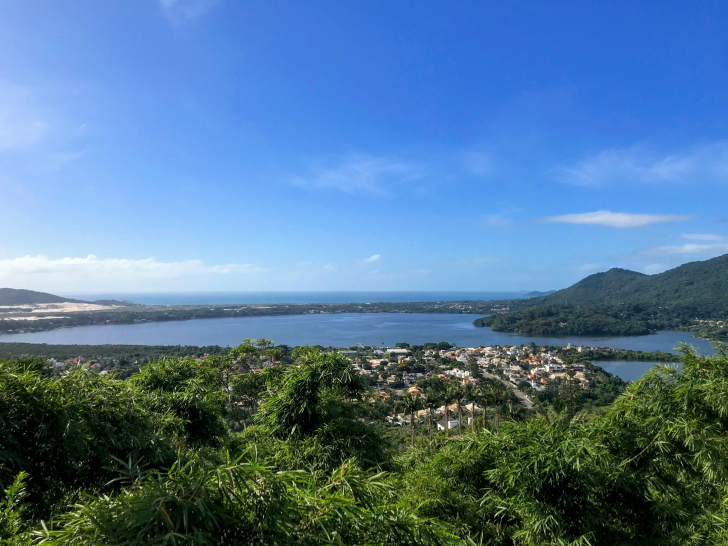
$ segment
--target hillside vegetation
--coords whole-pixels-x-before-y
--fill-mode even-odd
[[[606,272],[591,275],[570,287],[534,300],[526,300],[527,304],[547,305],[556,304],[586,305],[593,304],[697,304],[728,305],[728,254],[710,260],[688,263],[659,274],[649,275],[623,269],[613,268]]]
[[[22,289],[4,288],[0,288],[0,306],[9,306],[20,305],[54,303],[88,303],[83,301],[66,298],[47,293]]]
[[[496,331],[515,332],[530,335],[641,335],[668,329],[689,329],[695,334],[714,339],[728,339],[728,327],[725,320],[728,315],[728,254],[708,261],[688,263],[660,274],[650,275],[617,268],[589,276],[570,287],[547,296],[509,302],[508,311],[494,314],[473,321],[476,326],[487,326]]]
[[[297,365],[268,367],[261,373],[247,373],[268,356],[247,342],[228,353],[201,361],[169,358],[147,365],[124,381],[79,368],[54,377],[40,358],[0,362],[0,491],[0,541],[16,546],[207,545],[474,545],[511,546],[716,545],[728,542],[728,390],[728,355],[721,349],[717,357],[698,357],[685,350],[682,374],[672,367],[657,367],[619,396],[606,414],[579,412],[579,388],[564,387],[553,404],[536,416],[496,409],[495,419],[479,421],[457,436],[421,437],[414,447],[397,449],[381,423],[371,418],[376,401],[343,355],[306,348],[294,350]],[[405,412],[415,412],[418,399],[404,396]],[[440,404],[435,391],[426,391],[433,404]]]

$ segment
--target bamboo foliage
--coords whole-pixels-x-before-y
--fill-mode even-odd
[[[468,392],[469,402],[496,409],[492,424],[425,446],[394,452],[379,424],[368,422],[366,390],[343,356],[310,349],[298,351],[297,365],[269,372],[248,390],[262,400],[253,425],[238,434],[225,429],[227,384],[227,361],[202,362],[173,359],[153,363],[127,380],[99,376],[82,367],[54,378],[36,361],[0,362],[0,514],[0,542],[16,546],[197,545],[444,545],[543,546],[550,545],[637,546],[720,545],[728,541],[728,354],[720,345],[716,357],[702,357],[683,346],[683,368],[657,366],[627,389],[604,415],[553,409],[534,416],[504,402],[509,392],[495,384]],[[405,397],[403,403],[411,423],[420,403],[431,409],[463,399],[453,389],[442,393],[426,388],[424,397]]]

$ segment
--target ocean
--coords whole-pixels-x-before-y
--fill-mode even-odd
[[[180,292],[158,293],[70,293],[58,294],[66,297],[88,301],[103,300],[115,300],[150,305],[204,305],[227,304],[281,304],[336,303],[397,302],[421,302],[470,300],[483,301],[522,298],[526,292],[443,291],[358,291],[331,291],[309,292],[281,291],[241,291],[239,292]]]

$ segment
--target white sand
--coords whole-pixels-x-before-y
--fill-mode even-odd
[[[0,312],[0,318],[16,318],[16,320],[34,320],[38,318],[61,318],[56,316],[59,313],[72,313],[93,311],[108,310],[114,309],[120,307],[115,305],[101,305],[89,303],[46,303],[42,304],[29,304],[10,306],[1,306],[4,310]],[[35,317],[28,316],[31,312]],[[23,314],[26,317],[15,316]],[[5,311],[5,309],[10,309],[10,311]],[[55,315],[51,317],[50,314]]]

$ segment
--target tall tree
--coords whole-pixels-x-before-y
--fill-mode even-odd
[[[494,381],[489,388],[489,398],[494,407],[494,426],[496,433],[500,433],[500,419],[502,406],[511,396],[510,392],[506,386],[499,381]]]
[[[415,414],[422,406],[418,393],[413,396],[409,393],[405,393],[403,399],[397,404],[404,412],[410,416],[411,432],[411,444],[413,449],[415,446],[416,434],[416,423]]]
[[[425,396],[424,407],[428,410],[430,446],[430,452],[432,452],[433,446],[433,420],[434,412],[443,404],[444,398],[442,392],[428,386],[425,391]]]
[[[465,395],[465,388],[461,383],[457,382],[453,382],[447,387],[450,393],[451,399],[456,405],[456,409],[458,413],[458,427],[461,428],[462,426],[462,406],[463,398]]]

